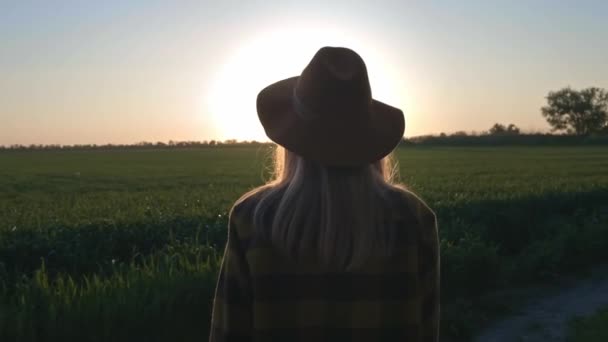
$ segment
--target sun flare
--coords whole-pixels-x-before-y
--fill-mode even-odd
[[[212,116],[214,124],[219,136],[226,139],[268,141],[256,113],[256,98],[259,91],[269,84],[290,77],[299,75],[318,49],[324,46],[343,46],[351,48],[358,52],[365,60],[368,70],[374,98],[392,105],[403,108],[403,94],[404,86],[400,83],[397,71],[391,63],[387,63],[379,49],[358,39],[356,35],[337,30],[327,29],[283,29],[279,31],[259,32],[251,39],[243,43],[226,61],[212,80],[210,90],[206,97],[206,113]]]

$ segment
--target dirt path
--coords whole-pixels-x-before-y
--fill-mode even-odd
[[[564,341],[569,321],[575,317],[591,315],[600,308],[608,306],[608,276],[608,269],[604,268],[594,271],[595,277],[578,281],[573,285],[569,285],[556,293],[533,301],[522,309],[520,313],[498,322],[481,333],[475,340],[481,342],[499,342],[503,341],[514,342],[520,341],[524,342],[537,341]]]

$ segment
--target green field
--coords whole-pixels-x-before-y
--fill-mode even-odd
[[[226,216],[232,203],[245,191],[262,183],[271,150],[267,147],[214,147],[178,150],[0,151],[0,340],[38,341],[47,339],[114,340],[202,340],[206,336],[211,299],[219,260],[225,239]],[[437,212],[442,242],[442,303],[461,303],[458,311],[445,310],[442,325],[445,334],[464,337],[478,325],[466,312],[473,311],[471,298],[503,288],[531,283],[608,260],[608,147],[539,147],[459,148],[403,147],[396,151],[403,182],[429,203]]]

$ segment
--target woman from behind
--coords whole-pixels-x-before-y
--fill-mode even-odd
[[[350,49],[325,47],[319,50],[299,77],[292,77],[269,86],[258,94],[257,110],[268,137],[277,144],[274,167],[275,175],[272,181],[242,196],[235,204],[230,214],[227,244],[218,280],[213,307],[210,341],[437,341],[439,325],[439,244],[435,214],[422,200],[395,182],[396,170],[391,164],[389,155],[403,137],[404,119],[400,110],[372,99],[366,68],[360,56]]]

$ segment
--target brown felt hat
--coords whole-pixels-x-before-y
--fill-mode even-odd
[[[292,77],[267,86],[257,96],[257,109],[258,115],[267,135],[272,141],[301,156],[331,166],[359,166],[372,163],[385,157],[396,147],[403,136],[405,124],[403,111],[373,99],[365,64],[362,58],[355,52],[347,48],[335,47],[323,47],[318,51],[299,77]]]

